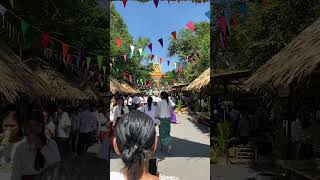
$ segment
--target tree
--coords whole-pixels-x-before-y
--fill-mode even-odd
[[[170,57],[175,56],[179,58],[179,63],[188,63],[187,69],[183,72],[182,77],[185,81],[189,82],[197,77],[210,66],[210,52],[209,48],[210,44],[210,24],[206,22],[195,23],[196,32],[194,33],[187,29],[183,29],[178,32],[176,40],[171,40],[168,48]]]

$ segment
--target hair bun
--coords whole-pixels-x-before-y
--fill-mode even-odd
[[[137,163],[142,163],[146,156],[144,150],[136,144],[132,146],[131,146],[128,148],[123,150],[122,157],[123,162],[124,162],[129,169],[134,165]]]

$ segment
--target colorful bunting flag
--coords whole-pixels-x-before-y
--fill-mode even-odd
[[[125,8],[128,0],[122,0],[124,7]]]
[[[143,56],[143,49],[141,47],[139,50],[140,56]]]
[[[101,68],[103,60],[103,56],[99,55],[97,56],[99,71]]]
[[[130,58],[132,58],[134,51],[135,47],[132,45],[130,45],[131,51]]]
[[[191,30],[193,33],[195,30],[195,28],[192,21],[190,21],[187,25],[186,23],[187,28]]]
[[[113,64],[115,64],[115,59],[113,57],[112,60]]]
[[[151,62],[155,56],[153,53],[151,56]]]
[[[116,42],[119,49],[121,47],[121,43],[122,43],[121,39],[117,37],[116,40]]]
[[[160,60],[160,64],[162,64],[163,59],[161,57]]]
[[[176,31],[175,31],[171,33],[172,36],[175,41],[176,39]]]
[[[148,46],[151,52],[152,52],[152,44],[151,42]]]
[[[127,56],[128,55],[124,54],[124,60],[127,61]]]
[[[225,36],[226,34],[226,29],[227,23],[226,22],[226,18],[227,17],[224,16],[220,17],[219,22],[219,24],[222,32],[223,32]]]
[[[170,61],[168,59],[167,63],[169,67],[170,64]]]
[[[48,32],[44,32],[42,35],[42,37],[41,41],[42,45],[44,48],[48,48],[49,44],[49,43],[51,40],[51,38]]]
[[[86,63],[87,62],[86,66],[87,64],[87,69],[89,69],[91,61],[91,58],[87,57],[86,59],[87,59]]]
[[[64,60],[66,56],[70,47],[70,45],[63,43],[62,44],[63,56]]]
[[[119,70],[116,66],[116,71],[118,75]]]
[[[29,31],[30,24],[25,21],[22,20],[21,22],[21,26],[23,37],[23,43],[26,43],[26,36],[28,29]]]
[[[174,67],[177,68],[177,63],[174,63]]]
[[[163,39],[161,37],[158,41],[163,48]]]
[[[159,1],[160,0],[154,0],[154,3],[157,9]]]
[[[206,12],[205,14],[210,20],[210,10]]]

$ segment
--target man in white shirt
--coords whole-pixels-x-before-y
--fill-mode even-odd
[[[70,135],[71,129],[71,121],[67,112],[64,112],[62,108],[60,106],[58,109],[57,115],[58,123],[56,135],[56,139],[60,154],[62,160],[63,159],[64,159],[69,151],[69,148],[68,143]]]
[[[131,111],[132,109],[133,100],[131,96],[129,96],[128,101],[128,107]]]

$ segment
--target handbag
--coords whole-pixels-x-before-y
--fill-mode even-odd
[[[171,114],[170,121],[171,123],[176,124],[177,122],[176,115],[175,111],[172,111]]]

